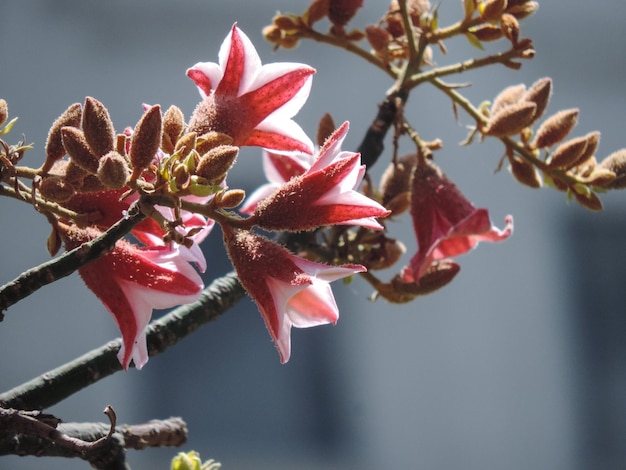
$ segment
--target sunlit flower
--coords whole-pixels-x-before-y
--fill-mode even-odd
[[[282,364],[289,360],[291,349],[291,340],[290,333],[292,327],[303,328],[326,324],[335,324],[339,315],[338,309],[329,283],[366,270],[362,265],[331,266],[310,261],[292,254],[281,246],[267,239],[250,232],[224,227],[224,238],[229,255],[243,286],[256,302],[265,322],[266,326],[278,349]]]
[[[341,145],[348,131],[347,121],[331,135],[320,150],[317,158],[310,168],[300,175],[293,177],[281,186],[270,196],[258,203],[254,212],[255,222],[261,227],[271,230],[288,230],[293,231],[314,229],[321,226],[338,224],[357,225],[372,229],[383,229],[375,218],[387,216],[390,212],[379,204],[356,190],[365,175],[365,167],[360,162],[360,154],[341,150]]]
[[[511,216],[505,217],[506,227],[502,230],[492,226],[487,209],[476,209],[450,180],[444,175],[440,169],[427,159],[418,164],[414,174],[411,204],[411,213],[418,244],[418,251],[403,272],[404,282],[417,282],[426,273],[433,262],[463,254],[471,250],[481,241],[501,241],[509,237],[513,230],[513,220]]]
[[[187,74],[197,85],[203,100],[196,108],[189,123],[188,131],[203,134],[209,131],[217,131],[231,136],[235,146],[258,146],[274,150],[313,152],[313,145],[302,129],[291,119],[300,109],[308,97],[311,85],[311,77],[315,70],[308,66],[296,63],[274,63],[263,65],[251,41],[240,29],[233,25],[230,35],[224,41],[219,52],[219,63],[202,62],[187,70]]]
[[[203,283],[198,273],[181,257],[177,247],[140,248],[121,239],[110,252],[90,263],[79,268],[79,274],[87,286],[102,302],[114,318],[122,334],[123,344],[118,355],[121,364],[127,370],[132,358],[136,368],[141,369],[148,360],[145,330],[151,318],[152,310],[168,308],[197,300],[203,287]],[[93,228],[82,229],[60,225],[62,235],[68,251],[99,236],[102,232]]]

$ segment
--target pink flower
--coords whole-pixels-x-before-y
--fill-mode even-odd
[[[320,150],[318,157],[310,168],[301,175],[293,177],[281,186],[278,190],[258,204],[254,213],[255,221],[262,228],[279,231],[283,230],[294,231],[314,229],[321,226],[338,224],[357,225],[372,229],[379,230],[383,228],[375,219],[389,215],[390,211],[371,199],[356,191],[365,174],[365,166],[360,164],[360,154],[340,150],[341,145],[349,128],[347,121],[331,135]]]
[[[79,273],[87,286],[102,302],[114,318],[122,334],[123,344],[118,354],[118,358],[125,369],[129,367],[132,358],[136,368],[141,369],[148,360],[145,329],[151,318],[152,310],[168,308],[197,300],[203,287],[203,283],[198,273],[180,255],[177,249],[171,249],[167,247],[140,248],[121,239],[112,251],[79,269]],[[101,232],[93,228],[82,229],[60,225],[63,230],[62,236],[68,251],[99,236]]]
[[[188,130],[202,134],[212,130],[230,135],[234,139],[233,146],[259,146],[275,150],[312,152],[314,146],[302,129],[291,119],[299,110],[309,96],[311,77],[315,70],[308,66],[296,63],[275,63],[263,65],[251,41],[240,29],[233,25],[230,36],[225,39],[219,51],[219,63],[198,63],[187,70],[187,74],[197,85],[203,100],[197,107],[191,118]]]
[[[303,328],[326,324],[335,324],[339,315],[338,309],[329,283],[365,270],[363,266],[357,265],[331,266],[310,261],[292,254],[281,246],[267,239],[247,231],[238,230],[224,226],[224,240],[233,265],[243,286],[256,302],[264,320],[267,328],[278,349],[282,363],[286,363],[290,358],[291,344],[290,332],[292,327]]]
[[[405,282],[417,282],[428,270],[432,263],[442,259],[454,257],[470,251],[481,241],[501,241],[509,237],[513,230],[513,218],[507,215],[504,231],[492,226],[487,209],[476,209],[452,182],[446,178],[439,168],[426,160],[419,163],[414,173],[411,206],[411,213],[418,244],[418,251],[403,272]]]

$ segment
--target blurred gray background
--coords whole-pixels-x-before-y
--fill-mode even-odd
[[[436,155],[439,164],[477,206],[490,208],[493,222],[501,228],[508,213],[515,216],[515,234],[505,243],[486,244],[460,259],[461,273],[448,288],[404,306],[368,302],[370,288],[360,280],[335,290],[342,315],[337,326],[293,331],[292,359],[282,366],[254,304],[249,300],[161,356],[152,358],[144,370],[116,374],[49,410],[67,421],[102,421],[104,405],[113,404],[120,422],[134,423],[180,415],[189,423],[190,439],[184,447],[221,461],[226,469],[305,468],[354,469],[626,469],[626,325],[622,291],[626,277],[624,194],[606,194],[604,213],[590,214],[551,189],[533,190],[518,185],[506,171],[493,174],[503,148],[491,141],[459,149],[471,119],[462,114],[457,125],[449,102],[430,86],[415,91],[407,105],[407,116],[425,139],[442,138],[446,147]],[[295,120],[313,137],[321,114],[329,111],[338,123],[350,119],[351,127],[345,149],[355,149],[391,81],[382,73],[344,52],[306,41],[293,51],[272,52],[259,33],[277,10],[303,12],[307,1],[82,1],[4,0],[0,7],[0,96],[8,100],[11,115],[20,118],[10,137],[36,143],[23,163],[38,167],[49,125],[68,105],[93,95],[107,106],[118,130],[139,120],[142,103],[177,104],[188,117],[200,98],[184,70],[198,61],[216,61],[219,47],[234,21],[252,38],[264,62],[297,60],[318,68],[310,98]],[[508,85],[551,75],[555,84],[549,112],[576,106],[582,110],[575,135],[602,130],[599,158],[625,146],[626,3],[621,0],[598,1],[542,1],[539,12],[522,23],[522,35],[533,37],[538,54],[517,73],[501,67],[453,78],[474,83],[463,91],[477,105]],[[10,309],[0,327],[0,389],[7,390],[119,335],[110,316],[75,275],[43,289]],[[44,244],[49,232],[46,220],[22,203],[2,201],[0,285],[49,258]],[[260,150],[243,152],[229,183],[250,190],[262,182]],[[167,468],[177,449],[129,451],[129,460],[135,469]],[[84,462],[0,457],[1,469],[87,468]],[[207,281],[229,270],[218,230],[206,241]],[[462,40],[449,41],[447,57],[434,50],[439,65],[483,54]],[[388,3],[368,0],[352,24],[360,26],[378,21]],[[460,0],[441,1],[441,23],[446,24],[460,16]],[[394,225],[391,232],[404,239],[411,255],[416,248],[409,222]]]

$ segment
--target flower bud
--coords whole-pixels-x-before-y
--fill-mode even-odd
[[[516,18],[512,14],[505,13],[501,15],[500,23],[502,31],[505,37],[510,40],[513,45],[517,45],[519,37],[520,30],[519,23]]]
[[[616,174],[612,171],[604,168],[596,167],[589,175],[584,182],[589,185],[594,186],[599,186],[599,187],[615,189],[612,185],[616,178]]]
[[[598,196],[594,193],[589,190],[582,193],[579,193],[577,190],[572,191],[575,198],[579,204],[588,209],[594,211],[601,211],[603,208],[602,203]]]
[[[163,131],[161,145],[162,150],[169,154],[174,153],[174,149],[181,134],[184,128],[184,116],[181,110],[177,106],[171,105],[163,115]]]
[[[333,25],[344,27],[354,16],[359,8],[361,8],[363,4],[363,0],[330,0],[328,10],[328,18]]]
[[[506,107],[496,114],[491,116],[483,132],[486,135],[498,137],[513,135],[518,133],[531,124],[535,115],[536,109],[535,103],[522,101]]]
[[[146,111],[136,126],[132,135],[129,153],[129,158],[131,163],[132,169],[131,181],[135,181],[150,164],[153,160],[159,148],[161,142],[162,130],[162,120],[160,106],[156,104]]]
[[[113,125],[107,109],[101,102],[91,97],[86,97],[84,108],[82,115],[82,129],[88,144],[96,156],[101,157],[114,149],[115,133]]]
[[[265,40],[272,44],[276,44],[277,46],[281,39],[283,34],[280,28],[274,24],[265,26],[262,30],[262,34]]]
[[[491,117],[495,115],[503,109],[513,104],[518,102],[524,94],[526,90],[525,84],[519,84],[517,85],[512,85],[507,87],[498,94],[494,100],[490,110]]]
[[[99,160],[99,165],[97,175],[101,183],[108,188],[113,189],[120,189],[127,185],[126,184],[130,175],[130,170],[126,159],[121,155],[115,151],[110,151]]]
[[[319,21],[328,15],[330,4],[330,0],[314,0],[309,6],[304,16],[306,20],[307,25],[312,26],[315,22]]]
[[[540,118],[546,109],[550,99],[552,87],[552,81],[549,77],[545,77],[536,81],[526,92],[522,98],[523,99],[530,102],[534,102],[537,106],[535,114],[535,120]]]
[[[325,113],[322,117],[319,123],[316,137],[318,146],[322,147],[327,138],[333,133],[336,128],[334,121],[332,117],[329,113]]]
[[[626,189],[626,149],[621,149],[611,154],[602,161],[598,166],[600,168],[612,171],[616,176],[614,180],[610,184],[605,186],[610,189]]]
[[[494,41],[499,39],[503,37],[503,33],[501,28],[495,25],[491,24],[482,24],[475,27],[470,28],[469,32],[475,36],[479,41],[484,42]]]
[[[58,203],[64,203],[73,197],[75,193],[75,188],[61,177],[50,175],[43,178],[39,186],[39,192],[47,200]]]
[[[98,169],[98,158],[92,151],[82,131],[74,127],[70,127],[66,126],[61,129],[62,141],[64,147],[71,158],[72,162],[84,170],[91,174],[96,174]]]
[[[510,14],[514,16],[518,19],[522,19],[532,14],[538,9],[539,5],[538,1],[513,0],[509,0],[508,5],[505,11]]]
[[[198,453],[194,451],[191,451],[186,453],[180,452],[172,459],[171,466],[171,470],[201,470],[202,463],[200,457]]]
[[[522,158],[514,156],[509,157],[510,166],[510,170],[514,177],[521,183],[532,188],[539,188],[542,184],[541,178],[537,170],[533,164]]]
[[[226,134],[214,131],[211,131],[204,134],[197,138],[196,149],[201,156],[206,153],[210,150],[218,146],[223,145],[229,145],[233,143],[233,138]]]
[[[587,140],[587,145],[584,152],[582,154],[579,159],[575,164],[578,165],[584,162],[594,155],[596,151],[599,144],[600,138],[600,131],[594,131],[590,132],[583,137]]]
[[[66,165],[64,169],[64,176],[65,180],[71,183],[78,183],[79,187],[81,182],[89,173],[84,170],[70,160]],[[57,165],[55,165],[51,171],[55,169]]]
[[[572,139],[561,144],[554,150],[548,163],[549,168],[559,168],[568,169],[576,165],[584,155],[588,144],[586,137],[577,137],[579,138]]]
[[[7,121],[8,117],[8,106],[6,100],[2,99],[0,99],[0,126],[1,126]]]
[[[79,128],[81,119],[82,108],[80,103],[75,103],[66,109],[62,115],[57,118],[50,128],[47,139],[45,148],[46,156],[46,160],[42,168],[42,174],[47,173],[56,161],[60,159],[66,154],[66,150],[63,145],[61,129],[65,126]]]
[[[219,206],[226,209],[235,208],[241,204],[245,197],[245,191],[238,189],[234,189],[232,190],[228,190],[223,193],[220,198]]]
[[[552,146],[561,141],[566,137],[576,124],[579,112],[579,110],[574,108],[558,112],[543,122],[537,131],[533,142],[534,148],[542,148]]]
[[[410,207],[410,199],[407,206],[405,208],[403,204],[398,204],[402,200],[395,200],[399,197],[406,198],[401,195],[410,195],[411,189],[411,183],[413,172],[418,162],[417,154],[408,154],[399,158],[396,164],[391,163],[381,177],[380,189],[382,194],[382,204],[393,212],[394,215],[400,214]],[[395,211],[389,206],[393,200],[398,206]]]
[[[201,177],[206,179],[211,184],[220,184],[228,171],[234,163],[238,154],[239,148],[235,146],[227,145],[221,145],[210,150],[204,155],[201,158],[196,169],[196,174]]]
[[[183,159],[188,156],[190,152],[196,148],[196,142],[197,136],[195,132],[189,132],[181,137],[176,144],[174,149],[174,153],[178,153],[181,159]]]
[[[368,25],[365,29],[367,39],[372,48],[377,52],[387,51],[387,49],[392,38],[391,34],[386,30],[376,25]]]
[[[488,0],[483,3],[479,7],[481,11],[480,18],[484,21],[494,21],[499,20],[507,6],[507,0]]]

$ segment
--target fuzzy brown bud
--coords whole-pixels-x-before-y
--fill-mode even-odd
[[[621,149],[611,154],[598,164],[599,168],[606,169],[612,171],[616,176],[614,180],[608,185],[604,187],[611,189],[626,189],[626,149]]]
[[[158,104],[146,111],[136,126],[132,135],[129,156],[132,168],[131,180],[135,181],[150,164],[152,162],[161,142],[162,128],[162,119],[160,107]]]
[[[97,175],[101,183],[108,188],[113,189],[120,189],[124,187],[128,181],[130,174],[129,166],[127,160],[121,155],[115,151],[111,151],[99,160],[99,165]]]
[[[594,156],[600,141],[600,135],[601,135],[599,131],[591,131],[583,137],[586,139],[587,143],[585,150],[576,163],[578,165],[584,162],[590,158],[590,157]]]
[[[510,40],[513,45],[517,45],[519,37],[520,29],[518,20],[512,15],[507,13],[501,15],[500,23],[502,31],[505,37]]]
[[[39,186],[39,192],[47,200],[58,203],[64,203],[73,197],[75,193],[74,187],[63,178],[58,176],[50,175],[43,178]]]
[[[235,146],[227,145],[221,145],[210,150],[206,154],[202,156],[196,170],[196,174],[201,177],[206,179],[211,184],[220,184],[228,171],[234,163],[238,154],[239,148]]]
[[[408,210],[410,203],[406,204],[406,196],[411,194],[411,183],[413,172],[418,162],[417,154],[408,154],[399,158],[396,164],[391,163],[384,172],[381,178],[380,189],[382,196],[382,204],[389,209],[396,215]]]
[[[84,170],[70,160],[67,164],[64,169],[64,173],[66,181],[74,184],[76,183],[79,187],[81,182],[89,173]],[[51,171],[52,171],[57,167],[55,165]]]
[[[392,38],[391,34],[386,30],[376,25],[368,25],[365,29],[366,37],[369,43],[373,49],[377,52],[387,51],[387,49]]]
[[[494,21],[499,20],[507,6],[507,0],[488,0],[483,3],[482,11],[480,16],[483,21]]]
[[[505,11],[510,14],[514,16],[518,19],[522,19],[532,14],[538,9],[539,5],[538,1],[509,0],[508,5]]]
[[[596,194],[590,191],[587,193],[583,194],[573,191],[574,196],[578,203],[584,207],[590,210],[595,211],[601,211],[603,208],[602,202]]]
[[[190,152],[196,148],[196,142],[197,136],[195,132],[191,132],[182,136],[178,141],[174,150],[174,153],[178,153],[181,159],[183,159],[188,156]]]
[[[96,156],[100,157],[113,150],[115,141],[115,131],[108,111],[104,105],[99,101],[91,97],[86,97],[84,108],[82,115],[82,126],[83,132],[88,143],[93,152]]]
[[[62,141],[63,145],[70,157],[72,162],[84,170],[91,174],[96,174],[98,169],[98,158],[92,151],[82,131],[74,127],[64,127],[61,129]]]
[[[576,124],[579,112],[579,110],[574,108],[558,112],[543,122],[537,131],[533,142],[534,148],[542,148],[552,146],[561,141],[566,137]]]
[[[585,177],[585,183],[592,186],[597,186],[605,188],[614,189],[613,184],[617,177],[617,176],[613,171],[600,167],[596,167],[586,179]]]
[[[531,124],[535,115],[536,107],[535,103],[522,101],[506,107],[491,117],[490,118],[483,132],[486,135],[500,137],[513,135],[518,133]]]
[[[510,166],[510,170],[514,177],[521,183],[532,188],[539,188],[542,184],[541,178],[537,170],[534,165],[526,160],[515,156],[509,157]]]
[[[214,131],[211,131],[204,134],[197,138],[196,149],[201,156],[206,153],[210,150],[218,146],[223,145],[229,145],[233,143],[233,138],[226,134]]]
[[[522,99],[536,104],[535,120],[540,118],[543,114],[548,105],[550,99],[552,88],[552,81],[549,77],[545,77],[536,81],[525,93]]]
[[[309,26],[322,19],[327,16],[330,6],[330,0],[314,0],[309,6],[303,17],[306,21]]]
[[[562,143],[554,150],[548,163],[549,168],[557,168],[568,169],[576,165],[584,154],[587,146],[587,139],[584,137],[579,137]]]
[[[525,84],[518,84],[516,85],[512,85],[507,87],[498,94],[495,98],[491,107],[490,112],[491,116],[493,116],[506,107],[507,107],[518,102],[524,94],[526,90]]]
[[[163,131],[161,145],[162,150],[168,154],[172,154],[179,138],[183,131],[184,127],[184,116],[181,110],[177,106],[171,105],[166,111],[163,116]]]
[[[265,40],[273,44],[278,44],[281,39],[283,34],[280,28],[273,24],[265,26],[262,30],[262,34]]]
[[[50,129],[48,135],[45,148],[46,156],[46,160],[42,168],[42,174],[47,173],[56,161],[60,159],[66,154],[66,150],[63,145],[61,129],[64,127],[72,127],[79,128],[81,120],[82,108],[81,103],[75,103],[69,107],[55,120]]]
[[[328,18],[334,25],[341,26],[345,26],[354,16],[359,8],[361,8],[363,4],[363,0],[330,0],[328,10]]]
[[[1,126],[7,121],[8,117],[8,105],[5,99],[0,99],[0,126]]]
[[[220,198],[219,205],[220,207],[228,209],[237,207],[242,203],[245,198],[245,191],[238,189],[231,189],[233,190],[228,190],[223,193]]]
[[[494,41],[499,39],[503,37],[503,33],[501,29],[497,26],[492,24],[483,24],[478,26],[470,28],[469,32],[475,36],[479,41],[484,42]]]
[[[317,144],[322,147],[327,138],[333,133],[336,128],[334,121],[332,117],[329,113],[325,113],[320,120],[317,131],[316,140],[317,138]]]

